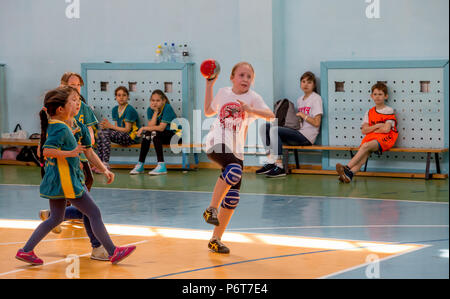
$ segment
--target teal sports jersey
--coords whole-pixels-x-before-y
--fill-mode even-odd
[[[169,103],[166,103],[163,108],[161,112],[158,114],[157,119],[156,125],[160,125],[161,121],[163,123],[167,123],[165,130],[168,130],[177,131],[177,127],[173,128],[172,129],[170,125],[173,120],[177,118],[177,116],[174,111],[172,107]],[[149,121],[152,119],[154,112],[150,107],[147,110],[147,116]]]
[[[125,122],[129,122],[132,124],[131,129],[131,131],[127,133],[130,135],[131,139],[135,140],[136,139],[137,131],[139,130],[140,126],[140,121],[139,116],[135,108],[128,104],[127,105],[120,115],[118,110],[119,106],[115,106],[112,111],[112,119],[117,122],[117,126],[124,128],[125,126]]]
[[[45,165],[45,174],[40,185],[40,196],[44,198],[53,199],[62,199],[66,198],[73,199],[81,197],[84,192],[84,176],[80,166],[80,161],[79,157],[58,158],[53,158],[47,157]],[[66,123],[56,120],[50,120],[47,132],[47,139],[42,148],[55,149],[66,151],[74,150],[78,145],[77,141],[70,128]]]
[[[93,111],[87,104],[82,101],[81,102],[81,107],[79,113],[74,118],[83,124],[88,127],[90,126],[94,126],[99,123]]]
[[[79,144],[83,145],[87,148],[91,148],[92,147],[90,135],[88,128],[83,124],[79,121],[75,119],[73,124],[72,131],[77,142],[77,144]],[[80,159],[83,163],[84,162],[88,161],[84,153],[80,153]]]

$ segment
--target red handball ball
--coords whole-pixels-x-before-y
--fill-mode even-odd
[[[204,61],[203,61],[200,67],[201,74],[207,79],[209,80],[213,80],[219,75],[220,71],[220,65],[216,60],[212,59],[208,59]]]

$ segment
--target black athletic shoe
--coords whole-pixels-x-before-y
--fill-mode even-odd
[[[208,248],[213,251],[217,253],[227,254],[231,252],[230,251],[229,248],[224,245],[220,240],[215,239],[211,239],[208,244]]]
[[[354,173],[353,175],[353,173],[348,166],[345,166],[339,163],[337,164],[336,165],[336,170],[339,176],[339,180],[342,182],[346,183],[350,183],[352,181]]]
[[[206,222],[213,225],[218,226],[219,224],[219,222],[217,216],[217,209],[210,207],[208,207],[203,214],[203,216]]]
[[[264,166],[257,170],[256,169],[256,174],[265,174],[269,172],[271,170],[277,166],[274,164],[265,164]]]
[[[286,176],[286,172],[284,168],[281,168],[277,166],[274,167],[274,168],[267,173],[266,172],[266,177],[273,178],[279,177]]]

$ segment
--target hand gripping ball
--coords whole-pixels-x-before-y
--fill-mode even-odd
[[[208,59],[204,61],[203,61],[200,67],[200,70],[202,74],[205,78],[209,80],[213,80],[219,75],[220,71],[220,65],[216,60],[212,59]]]

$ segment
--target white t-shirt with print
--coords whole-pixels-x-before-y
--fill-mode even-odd
[[[386,106],[382,109],[378,110],[375,110],[380,114],[394,114],[394,112],[393,108],[389,107],[390,106]],[[367,112],[366,110],[363,120],[363,121],[361,125],[365,124],[365,123],[369,124],[369,114],[370,108]],[[387,122],[391,123],[392,127],[396,126],[395,125],[395,121],[393,120],[387,120]]]
[[[208,152],[214,145],[223,143],[231,150],[236,157],[242,160],[244,159],[244,148],[247,128],[256,118],[249,118],[247,113],[241,110],[241,106],[237,100],[244,102],[252,108],[261,110],[264,109],[270,109],[259,94],[250,89],[247,93],[238,95],[233,92],[231,87],[226,87],[220,89],[214,98],[211,104],[211,108],[218,114],[206,138],[206,151]]]
[[[302,112],[306,114],[309,118],[313,118],[321,113],[323,116],[323,111],[322,100],[321,96],[314,92],[308,96],[304,101],[304,95],[297,99],[297,106],[298,112]],[[299,132],[305,136],[313,145],[320,131],[320,126],[316,127],[312,125],[309,122],[302,120]]]

